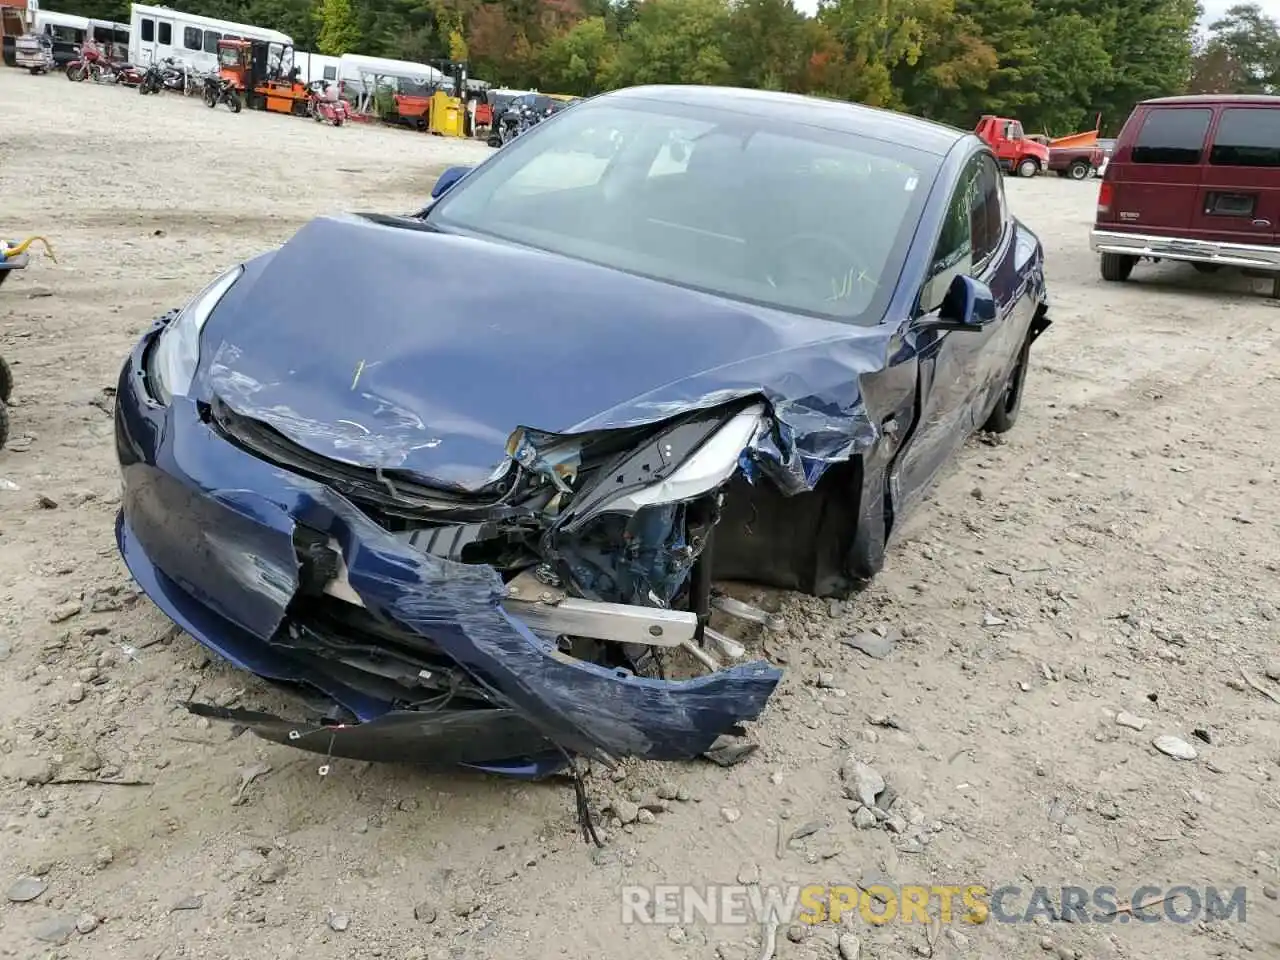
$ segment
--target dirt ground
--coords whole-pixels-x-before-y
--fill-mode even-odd
[[[600,770],[586,781],[593,803],[678,793],[665,810],[620,828],[601,817],[610,839],[601,852],[581,840],[570,788],[340,762],[322,778],[317,758],[195,719],[177,704],[189,696],[242,703],[252,679],[215,662],[139,596],[116,552],[112,527],[119,500],[108,392],[137,333],[233,262],[280,242],[311,216],[340,209],[414,210],[444,165],[482,160],[487,148],[402,131],[206,109],[200,102],[0,71],[0,235],[46,234],[59,260],[39,259],[0,290],[0,351],[14,367],[13,440],[0,454],[0,889],[0,955],[122,958],[601,958],[760,958],[758,924],[623,925],[622,884],[923,884],[1008,886],[1048,888],[1114,886],[1120,901],[1141,886],[1247,887],[1247,916],[1214,922],[1090,922],[869,924],[858,918],[778,936],[779,960],[853,956],[868,957],[1231,957],[1280,955],[1280,592],[1277,550],[1277,307],[1261,283],[1169,265],[1140,265],[1131,284],[1103,284],[1086,242],[1097,186],[1051,178],[1007,183],[1012,205],[1047,245],[1054,325],[1038,343],[1020,423],[1005,441],[969,444],[867,591],[846,606],[777,595],[786,625],[767,645],[788,676],[756,729],[762,749],[740,766],[629,764],[621,781]],[[900,796],[886,823],[855,827],[839,773],[850,754],[873,766]],[[880,625],[897,644],[880,660],[838,642]],[[1195,746],[1195,760],[1171,759],[1151,744],[1166,733]],[[801,825],[816,831],[782,844]]]

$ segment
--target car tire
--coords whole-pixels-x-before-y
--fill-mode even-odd
[[[6,403],[0,402],[0,449],[4,446],[7,441],[9,434],[9,424],[8,409]]]
[[[1014,426],[1018,418],[1028,369],[1031,341],[1029,337],[1025,342],[1006,381],[1005,386],[995,407],[982,427],[983,432],[1000,434],[1007,432]]]
[[[0,358],[0,402],[7,404],[10,400],[14,384],[11,368],[8,366],[7,362]]]
[[[1016,169],[1019,176],[1024,178],[1028,178],[1036,176],[1040,168],[1039,162],[1033,158],[1026,158],[1019,162]]]
[[[1111,282],[1123,282],[1128,280],[1137,261],[1137,256],[1114,253],[1102,253],[1100,263],[1101,274],[1104,280]]]
[[[1086,161],[1078,160],[1071,164],[1068,170],[1069,177],[1074,180],[1084,180],[1089,176],[1090,166]]]

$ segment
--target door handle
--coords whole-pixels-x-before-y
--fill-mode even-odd
[[[1272,225],[1271,221],[1266,219],[1255,219],[1251,222],[1254,227],[1265,228],[1270,228]]]

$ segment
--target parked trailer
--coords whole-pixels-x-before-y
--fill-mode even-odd
[[[299,78],[305,83],[320,81],[328,83],[337,83],[339,79],[341,57],[295,50],[293,54],[294,64],[299,70]]]
[[[129,60],[143,66],[168,57],[185,64],[192,70],[202,72],[218,72],[218,41],[225,38],[258,40],[292,46],[293,40],[289,35],[261,27],[184,13],[165,6],[131,4]]]
[[[59,68],[80,56],[81,48],[90,30],[91,22],[88,18],[40,9],[35,13],[35,32],[50,37],[54,64]]]
[[[424,63],[348,54],[344,54],[340,59],[338,76],[344,98],[354,101],[358,113],[372,113],[374,95],[378,86],[385,86],[398,93],[401,80],[413,85],[435,85],[445,79],[445,73]]]

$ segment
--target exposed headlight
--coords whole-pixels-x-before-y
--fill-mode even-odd
[[[160,335],[151,359],[150,372],[163,399],[187,393],[198,364],[201,332],[210,315],[222,298],[243,272],[243,265],[238,265],[221,275],[190,301]]]
[[[649,506],[687,501],[713,490],[731,478],[737,469],[741,455],[755,439],[763,421],[765,407],[761,404],[754,404],[738,413],[707,440],[696,451],[665,479],[611,500],[594,512],[621,512],[630,513]]]

